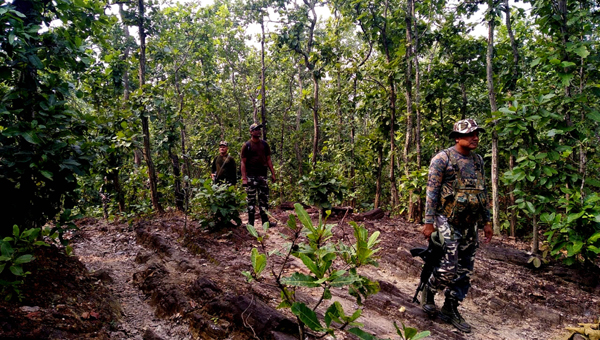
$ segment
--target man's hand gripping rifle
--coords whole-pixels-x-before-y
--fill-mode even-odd
[[[430,237],[428,247],[426,248],[415,248],[410,250],[411,255],[414,257],[418,256],[422,258],[424,262],[420,277],[420,281],[412,301],[415,303],[419,303],[418,295],[423,290],[435,268],[439,266],[441,260],[444,254],[446,246],[443,239],[436,230]]]

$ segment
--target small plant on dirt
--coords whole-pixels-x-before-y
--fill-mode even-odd
[[[256,248],[252,249],[251,257],[253,272],[242,272],[250,282],[254,280],[261,282],[267,281],[262,275],[268,263],[271,277],[280,291],[281,301],[278,308],[290,308],[297,319],[301,339],[305,338],[306,327],[317,333],[333,335],[335,329],[345,329],[350,325],[349,333],[359,329],[363,325],[356,321],[361,316],[363,299],[379,291],[378,283],[358,274],[358,268],[368,265],[378,265],[372,256],[379,250],[374,248],[378,243],[379,232],[375,232],[369,236],[368,230],[350,221],[354,231],[355,243],[350,244],[346,236],[343,241],[333,242],[332,224],[325,224],[326,219],[319,218],[318,224],[314,225],[306,212],[298,202],[295,206],[296,214],[302,225],[297,225],[296,216],[291,215],[286,226],[292,234],[291,238],[284,235],[289,241],[282,249],[268,250],[266,245],[267,233],[269,226],[266,222],[261,233],[252,226],[247,226],[249,231],[261,244],[261,252]],[[346,311],[338,301],[330,302],[328,307],[324,306],[325,302],[332,300],[331,288],[347,288],[348,294],[355,298],[359,308],[354,311]],[[296,298],[296,291],[303,288],[309,288],[320,292],[320,297],[310,306]],[[293,257],[299,258],[305,266],[304,270],[294,272],[288,276],[284,276],[284,269],[288,267]],[[269,261],[270,256],[281,256],[284,261]],[[318,319],[317,308],[324,313],[323,321]]]
[[[419,332],[416,328],[406,327],[403,322],[401,330],[394,321],[394,326],[401,340],[416,340],[425,338],[430,336],[430,331],[425,331]],[[349,331],[362,340],[391,340],[389,339],[381,339],[369,333],[363,331],[359,329],[353,329]]]
[[[207,179],[201,179],[192,181],[193,186],[200,185],[194,189],[195,193],[191,201],[192,213],[192,217],[200,220],[203,227],[214,230],[223,228],[234,225],[230,222],[233,220],[237,226],[241,225],[240,211],[243,211],[246,201],[244,192],[235,186],[230,186],[226,184],[213,184],[211,180]]]
[[[600,253],[600,195],[593,193],[584,198],[578,190],[573,190],[561,188],[568,198],[561,198],[559,202],[561,210],[566,212],[564,215],[556,212],[542,214],[540,218],[541,222],[550,226],[550,230],[545,233],[551,246],[551,255],[557,258],[562,258],[566,265],[571,265],[579,261],[586,265],[593,267],[594,262]]]
[[[49,246],[44,242],[38,240],[41,229],[39,228],[26,229],[21,232],[18,226],[14,224],[13,229],[13,235],[0,240],[0,292],[5,296],[5,300],[9,300],[15,295],[21,300],[21,293],[19,287],[23,282],[23,280],[30,272],[24,272],[22,265],[30,262],[34,260],[34,256],[32,254],[34,246],[41,246],[39,245]]]

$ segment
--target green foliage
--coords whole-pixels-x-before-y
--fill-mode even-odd
[[[41,229],[39,228],[26,229],[21,232],[18,226],[14,224],[12,235],[3,238],[0,242],[0,293],[5,294],[5,298],[8,302],[13,296],[13,292],[21,300],[21,293],[19,287],[23,280],[30,272],[23,271],[22,265],[30,262],[35,259],[32,253],[34,246],[39,246],[41,245],[48,246],[44,241],[38,241],[40,235]]]
[[[240,212],[243,211],[246,201],[244,192],[235,186],[230,186],[226,184],[213,184],[210,179],[192,180],[192,186],[194,186],[191,202],[192,217],[199,219],[204,227],[213,230],[232,226],[232,219],[237,226],[241,225]]]
[[[347,190],[347,187],[345,183],[340,177],[341,176],[334,174],[335,168],[332,164],[322,162],[318,162],[316,166],[309,174],[305,176],[298,182],[302,187],[306,203],[324,209],[328,209],[332,207],[332,204],[338,204],[342,201]]]
[[[551,248],[550,254],[558,258],[562,258],[566,264],[572,264],[578,262],[584,262],[592,265],[600,253],[600,197],[597,193],[593,193],[583,198],[577,190],[562,189],[569,196],[559,200],[559,211],[564,211],[564,213],[559,213],[555,212],[542,214],[540,218],[541,223],[547,224],[550,228],[545,234],[548,238]]]
[[[54,3],[21,1],[8,3],[2,1],[0,20],[0,41],[2,48],[0,74],[0,186],[3,192],[0,202],[0,214],[4,217],[0,223],[0,236],[9,236],[14,223],[24,228],[37,228],[56,216],[64,207],[70,208],[75,205],[76,174],[84,174],[89,168],[91,153],[82,136],[92,120],[69,102],[77,96],[71,79],[89,66],[93,57],[93,50],[86,48],[92,37],[100,38],[103,28],[108,22],[102,1],[92,2],[67,2],[58,6]],[[55,21],[63,23],[57,27],[48,24]],[[47,30],[40,29],[50,26]]]
[[[394,321],[394,326],[401,340],[416,340],[425,338],[431,335],[430,331],[425,331],[419,332],[416,328],[406,327],[403,322],[401,330]],[[384,340],[377,337],[358,328],[352,328],[347,331],[355,335],[362,340]]]
[[[281,299],[280,308],[289,308],[297,318],[301,328],[307,327],[316,332],[334,335],[334,322],[342,329],[349,325],[358,327],[363,326],[356,321],[362,313],[361,307],[348,315],[338,301],[332,301],[326,309],[323,320],[319,320],[316,311],[320,304],[332,299],[331,288],[335,287],[346,288],[350,296],[354,296],[358,305],[362,306],[362,300],[379,291],[378,283],[358,274],[357,269],[366,265],[377,265],[373,257],[379,249],[374,247],[378,244],[379,231],[371,234],[363,227],[353,223],[355,243],[346,245],[342,241],[332,242],[334,225],[326,224],[326,218],[314,226],[309,216],[299,203],[295,203],[296,216],[291,215],[286,226],[293,235],[283,249],[268,251],[265,242],[269,228],[267,222],[260,233],[252,226],[247,226],[249,233],[260,242],[263,251],[253,248],[251,256],[253,272],[243,272],[249,281],[260,280],[270,256],[278,256],[284,259],[278,262],[282,269],[276,270],[272,260],[270,273],[276,281],[281,290]],[[301,288],[309,288],[320,292],[321,297],[316,305],[310,306],[296,300],[295,291]],[[295,272],[288,276],[281,275],[292,257],[298,258],[305,266],[304,270]]]

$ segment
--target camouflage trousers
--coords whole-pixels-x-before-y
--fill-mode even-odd
[[[262,223],[268,222],[269,220],[267,215],[269,194],[268,182],[266,176],[258,176],[250,177],[249,175],[246,187],[247,199],[248,224],[254,225],[255,217],[255,208],[257,201],[257,195],[258,197],[258,207]]]
[[[477,226],[473,225],[466,227],[457,227],[449,224],[446,217],[442,215],[435,215],[435,226],[442,237],[443,236],[446,247],[445,252],[439,267],[435,268],[428,282],[429,287],[433,290],[440,290],[446,287],[446,296],[450,296],[455,297],[458,301],[462,301],[465,297],[470,287],[470,279],[473,269],[476,250],[479,246],[478,239]]]

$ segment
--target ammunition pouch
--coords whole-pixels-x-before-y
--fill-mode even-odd
[[[478,163],[479,157],[472,156],[475,163],[479,165],[480,171],[477,172],[477,179],[463,178],[457,161],[451,153],[447,152],[449,158],[455,171],[456,177],[452,187],[446,186],[442,188],[441,199],[441,209],[440,213],[447,217],[448,221],[451,225],[457,226],[465,224],[472,225],[482,219],[487,200],[485,196],[485,180],[481,171],[482,165]]]

